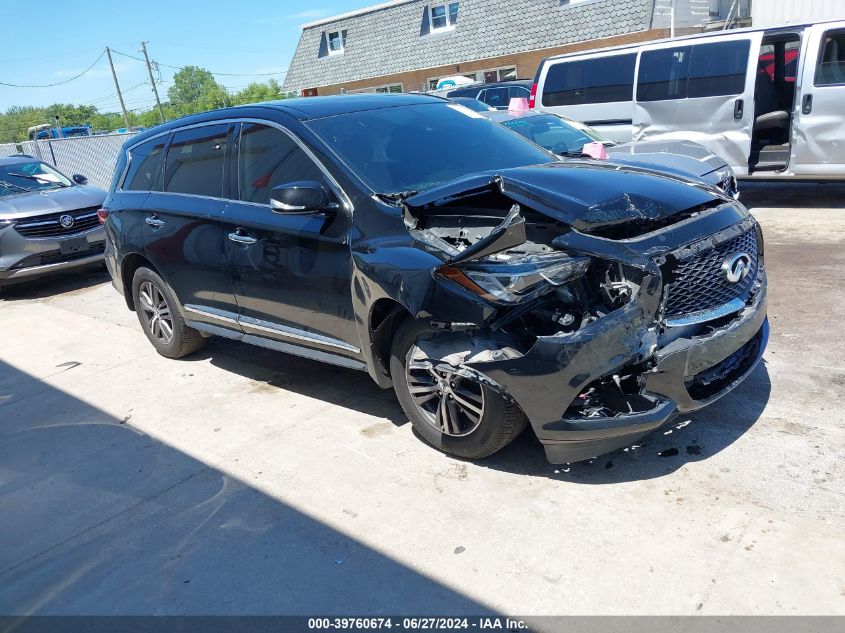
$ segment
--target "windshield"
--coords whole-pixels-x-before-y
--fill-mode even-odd
[[[401,107],[394,107],[344,114],[310,121],[307,125],[371,188],[378,193],[420,192],[471,173],[552,162],[555,158],[541,149],[471,110],[455,104],[433,103]]]
[[[583,124],[573,121],[564,120],[551,114],[517,117],[500,121],[502,125],[518,133],[541,146],[557,154],[580,156],[584,145],[593,142],[600,142],[607,145],[613,145],[614,143],[596,131]]]
[[[30,191],[41,191],[71,186],[72,182],[65,176],[48,165],[39,161],[0,165],[0,195],[8,195]]]

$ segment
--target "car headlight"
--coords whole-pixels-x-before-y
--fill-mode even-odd
[[[717,187],[721,189],[724,193],[738,199],[738,186],[734,171],[731,167],[726,165],[724,167],[714,171],[713,176]]]
[[[521,302],[538,296],[556,287],[572,281],[584,275],[589,267],[590,261],[589,257],[574,257],[564,253],[554,253],[547,255],[534,255],[515,258],[505,261],[494,256],[484,261],[463,263],[458,266],[446,265],[439,267],[435,274],[440,277],[451,281],[490,301],[509,303]]]

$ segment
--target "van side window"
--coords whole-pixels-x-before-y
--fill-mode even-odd
[[[550,65],[545,81],[541,103],[545,106],[561,106],[630,101],[633,93],[634,75],[636,60],[636,53],[561,63]]]
[[[815,82],[816,86],[845,84],[845,31],[827,32],[823,41],[816,73]]]
[[[167,138],[167,134],[140,144],[132,148],[129,152],[129,167],[124,181],[123,190],[146,191],[158,190],[158,177],[161,164],[163,151]]]
[[[687,46],[673,49],[664,49],[642,52],[638,77],[637,96],[637,101],[642,102],[682,99],[686,97],[686,86],[691,48]]]
[[[259,124],[243,123],[239,146],[238,170],[239,196],[240,201],[270,204],[270,190],[275,186],[291,182],[308,180],[320,182],[324,180],[323,173],[310,157],[285,133],[276,128]]]
[[[750,41],[744,40],[693,45],[689,69],[689,78],[687,88],[687,98],[715,96],[741,95],[745,89],[750,49]]]
[[[749,40],[732,41],[642,52],[638,79],[637,100],[643,102],[743,94],[745,87],[750,48]]]
[[[199,127],[176,132],[167,153],[165,164],[164,190],[173,193],[182,193],[215,197],[223,197],[223,170],[228,124],[218,124]]]

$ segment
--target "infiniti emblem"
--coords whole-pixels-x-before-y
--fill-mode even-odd
[[[751,271],[752,265],[751,256],[745,253],[735,253],[724,260],[722,264],[721,268],[724,273],[726,278],[729,283],[737,283],[744,279]]]
[[[69,215],[63,215],[59,218],[59,222],[63,228],[71,228],[74,224],[74,218]]]

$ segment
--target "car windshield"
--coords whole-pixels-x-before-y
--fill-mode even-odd
[[[431,103],[400,107],[390,107],[326,117],[308,122],[309,127],[373,190],[380,193],[420,192],[471,173],[553,162],[555,157],[477,113],[457,104]]]
[[[551,114],[518,116],[500,121],[502,125],[518,133],[541,146],[557,154],[572,156],[580,156],[584,145],[589,143],[598,142],[608,145],[613,145],[614,143],[596,131],[578,122],[565,120]]]
[[[4,165],[0,165],[0,195],[9,195],[31,191],[40,191],[71,186],[72,182],[65,176],[50,166],[39,161],[31,161]]]

